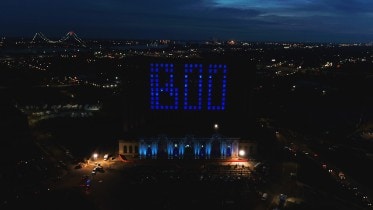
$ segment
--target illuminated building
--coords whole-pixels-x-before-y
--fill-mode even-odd
[[[214,159],[218,158],[223,159],[236,158],[240,158],[239,151],[246,151],[242,158],[254,155],[256,155],[256,143],[248,140],[243,140],[238,138],[224,137],[218,135],[214,135],[209,138],[205,138],[189,136],[178,138],[170,138],[166,136],[160,136],[152,138],[141,138],[134,140],[119,140],[119,154],[123,155],[128,159],[132,158],[149,159],[165,158],[170,159]]]
[[[256,144],[247,137],[247,128],[252,120],[250,114],[249,92],[254,78],[255,68],[247,61],[235,58],[213,59],[157,60],[151,59],[147,61],[142,58],[141,62],[136,62],[130,68],[128,76],[131,80],[123,83],[131,84],[124,100],[130,103],[125,107],[124,118],[124,130],[126,135],[119,141],[119,154],[129,157],[148,158],[192,158],[197,159],[202,158],[206,159],[215,158],[239,158],[239,149],[245,145],[247,157],[256,152]],[[222,126],[217,126],[216,121]]]

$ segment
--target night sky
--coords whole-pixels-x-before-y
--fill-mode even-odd
[[[373,42],[373,0],[57,0],[0,0],[0,36],[16,36],[31,37],[37,32],[41,32],[48,37],[62,37],[69,31],[73,31],[82,38],[112,38],[135,39],[165,39],[188,40],[208,40],[213,39],[224,40],[231,39],[245,41],[284,41],[307,42]]]

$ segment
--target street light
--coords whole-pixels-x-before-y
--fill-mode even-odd
[[[94,160],[97,160],[98,156],[97,152],[96,154],[95,152],[93,155]]]
[[[239,149],[239,156],[241,157],[245,156],[245,151],[241,149],[240,151]]]

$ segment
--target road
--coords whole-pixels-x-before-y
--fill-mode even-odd
[[[336,183],[337,187],[341,189],[340,193],[334,197],[344,203],[349,200],[348,205],[354,206],[356,209],[367,208],[372,208],[372,194],[371,190],[366,188],[364,185],[359,183],[350,176],[343,171],[330,161],[326,159],[323,155],[318,152],[313,151],[305,142],[309,141],[310,137],[303,136],[291,130],[282,128],[273,128],[274,132],[278,141],[281,142],[289,153],[307,160],[315,164],[324,170],[326,172],[321,172],[329,176]],[[340,173],[343,173],[343,176],[340,176]]]

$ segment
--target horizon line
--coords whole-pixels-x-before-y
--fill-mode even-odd
[[[158,41],[162,40],[173,41],[183,41],[196,42],[207,41],[212,42],[210,41],[221,42],[230,42],[228,41],[255,43],[291,43],[306,44],[304,43],[311,44],[373,44],[373,41],[368,41],[364,42],[360,41],[343,41],[345,42],[339,41],[302,41],[280,40],[252,40],[234,39],[230,39],[213,37],[204,39],[183,39],[155,38],[133,38],[125,37],[121,38],[117,37],[118,38],[110,37],[102,38],[95,37],[97,38],[91,37],[82,37],[86,40],[115,40],[138,41],[143,41],[147,40]],[[1,39],[7,39],[5,38],[16,39],[33,39],[33,38],[36,34],[40,33],[44,35],[45,34],[41,32],[37,32],[32,36],[1,36]],[[54,36],[49,36],[52,38],[58,38],[56,39],[63,37],[67,35],[74,34],[78,36],[80,38],[76,32],[72,31],[68,31],[65,35],[60,37]]]

